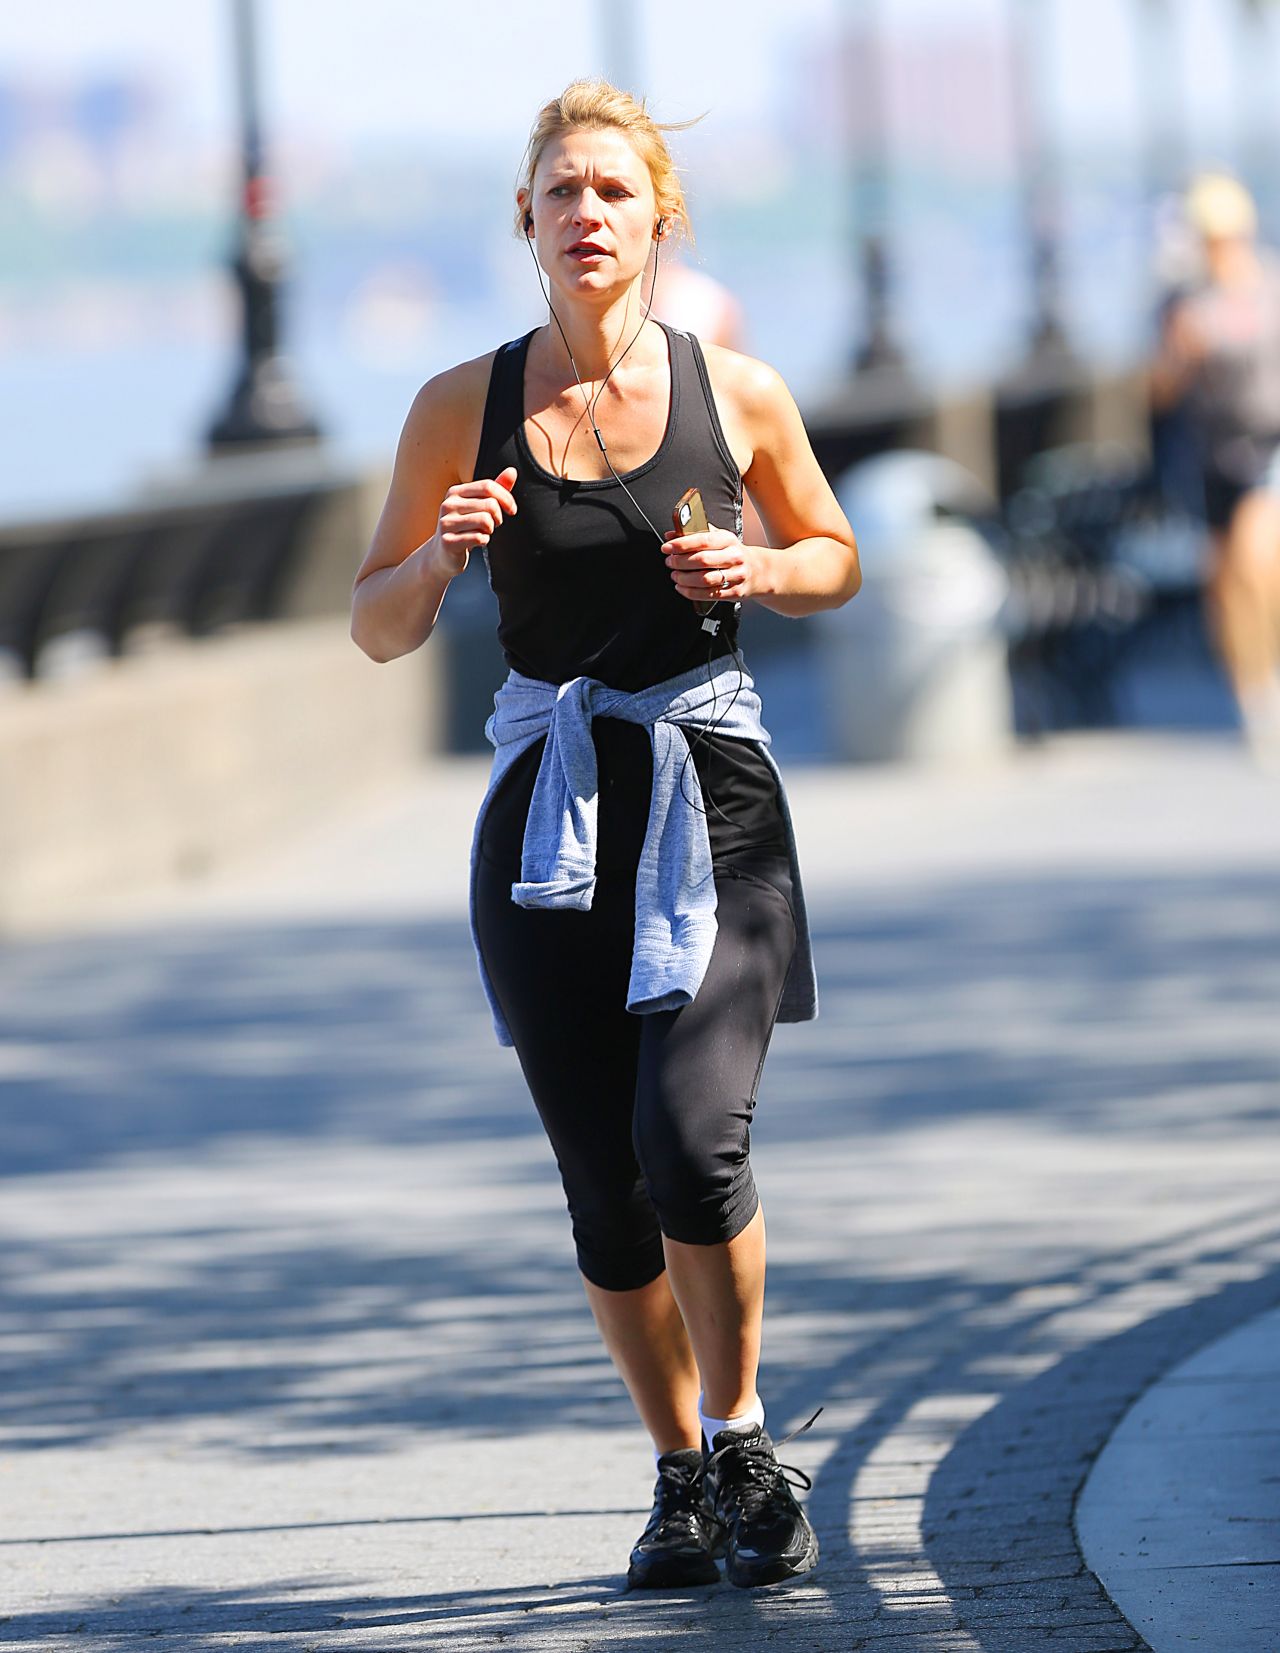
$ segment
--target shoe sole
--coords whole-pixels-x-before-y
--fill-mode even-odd
[[[782,1557],[766,1563],[742,1564],[730,1553],[725,1571],[729,1582],[740,1588],[751,1588],[784,1582],[807,1573],[815,1567],[819,1558],[819,1547],[816,1535],[810,1533],[810,1541],[801,1555],[793,1559]]]
[[[708,1554],[697,1556],[671,1558],[638,1568],[634,1563],[628,1568],[627,1589],[667,1589],[707,1585],[720,1582],[721,1574],[715,1562]]]

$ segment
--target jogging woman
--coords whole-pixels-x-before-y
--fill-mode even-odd
[[[766,1238],[749,1159],[749,1125],[773,1023],[817,1014],[808,932],[787,803],[737,640],[740,605],[753,601],[795,617],[847,602],[861,583],[854,537],[814,457],[792,396],[770,367],[647,318],[640,298],[646,274],[659,285],[663,243],[690,231],[686,205],[663,131],[632,96],[599,81],[575,83],[538,113],[516,196],[516,230],[527,242],[549,303],[547,323],[424,384],[406,417],[385,507],[354,585],[352,637],[370,658],[385,662],[422,646],[470,552],[482,549],[499,606],[499,635],[510,670],[488,728],[496,763],[476,828],[472,874],[472,931],[498,1038],[513,1045],[561,1170],[585,1292],[603,1340],[653,1441],[658,1472],[653,1514],[631,1555],[632,1587],[713,1582],[721,1552],[731,1581],[748,1587],[794,1577],[815,1565],[818,1543],[774,1453],[757,1388]],[[768,528],[769,546],[741,541],[744,483]],[[673,509],[696,487],[711,526],[674,528]]]

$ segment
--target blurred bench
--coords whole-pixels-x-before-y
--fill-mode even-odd
[[[1020,729],[1032,734],[1059,728],[1109,726],[1125,720],[1116,689],[1136,659],[1208,657],[1201,602],[1205,529],[1195,517],[1168,504],[1147,455],[1115,444],[1074,443],[1043,452],[1028,462],[1003,511],[1004,553],[1012,588],[1007,623]]]
[[[356,566],[368,541],[378,482],[335,464],[320,453],[240,457],[151,486],[147,495],[117,508],[0,527],[0,660],[7,675],[30,679],[60,674],[71,662],[119,656],[156,637],[203,637],[243,623],[286,617],[311,617],[345,611]]]

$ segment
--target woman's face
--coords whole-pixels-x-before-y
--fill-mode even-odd
[[[532,178],[530,198],[521,204],[533,214],[535,243],[539,261],[554,285],[583,297],[613,292],[632,283],[643,269],[652,244],[656,217],[655,195],[648,167],[622,132],[610,130],[571,131],[546,146]]]

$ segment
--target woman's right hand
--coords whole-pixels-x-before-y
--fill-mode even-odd
[[[507,515],[514,515],[518,509],[511,491],[518,475],[516,467],[507,467],[495,478],[455,484],[446,495],[440,507],[436,531],[421,549],[426,566],[446,579],[451,579],[465,571],[471,550],[487,546],[493,533]]]

